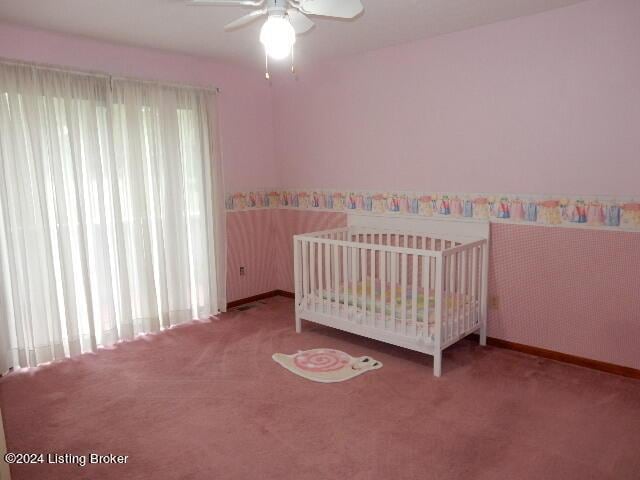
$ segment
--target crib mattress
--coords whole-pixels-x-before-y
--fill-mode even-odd
[[[314,301],[326,301],[330,304],[337,303],[342,306],[347,305],[353,312],[362,313],[371,313],[371,297],[372,293],[371,280],[357,282],[355,291],[351,282],[347,284],[346,302],[344,284],[340,284],[339,292],[316,289],[314,294],[306,296],[308,306]],[[428,325],[433,325],[435,321],[435,292],[431,290],[426,297],[423,287],[418,288],[417,299],[416,319],[413,318],[412,303],[413,290],[411,285],[407,285],[406,294],[406,308],[405,321],[408,326],[416,326],[420,328],[424,327],[425,307],[425,301],[427,305]],[[470,314],[473,301],[470,296],[457,293],[445,294],[443,310],[444,321],[455,320],[460,321],[465,319]],[[388,322],[394,317],[399,324],[402,320],[402,291],[400,285],[396,285],[393,305],[391,296],[392,284],[385,284],[385,299],[384,306],[385,318]],[[375,311],[377,320],[382,320],[382,290],[380,282],[375,281]],[[364,309],[362,298],[364,290],[365,294]]]

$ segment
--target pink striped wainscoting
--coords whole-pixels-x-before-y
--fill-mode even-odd
[[[280,216],[280,211],[272,209],[262,209],[236,212],[227,212],[227,298],[229,302],[271,291],[276,288],[276,271],[278,267],[275,256],[276,248],[274,230],[274,216]],[[245,266],[245,276],[240,276],[240,266]]]
[[[297,234],[342,227],[346,226],[347,218],[345,213],[303,211],[295,210],[279,209],[275,217],[276,223],[276,255],[278,260],[277,289],[294,292],[293,279],[293,242],[292,237]]]
[[[501,339],[633,368],[640,369],[640,350],[637,343],[640,338],[640,304],[637,299],[640,286],[640,234],[557,227],[527,226],[507,224],[491,224],[490,296],[498,300],[489,313],[489,335]],[[299,233],[338,227],[346,224],[346,216],[342,214],[288,210],[275,210],[277,265],[277,289],[293,292],[292,253],[292,235]]]
[[[640,369],[640,303],[638,299],[640,288],[640,235],[636,233],[581,229],[491,224],[490,295],[497,297],[498,305],[489,312],[489,336],[569,354]]]

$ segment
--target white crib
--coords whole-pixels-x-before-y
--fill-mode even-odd
[[[442,351],[468,334],[479,331],[481,345],[486,345],[487,288],[489,223],[465,220],[457,221],[415,217],[393,217],[351,213],[348,217],[348,227],[294,236],[294,258],[296,331],[300,333],[303,319],[434,356],[434,376],[441,376]]]

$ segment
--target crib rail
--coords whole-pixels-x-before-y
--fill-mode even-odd
[[[342,228],[294,236],[294,268],[297,317],[302,314],[319,314],[398,336],[432,344],[439,349],[444,348],[470,332],[478,329],[486,320],[486,251],[487,243],[486,239],[455,240],[428,235],[360,228]]]
[[[428,250],[432,252],[442,251],[464,244],[462,243],[480,239],[468,238],[444,238],[432,235],[421,235],[399,231],[395,231],[365,228],[359,228],[349,227],[308,233],[300,236],[352,242],[365,243],[369,245],[375,245],[392,246],[410,249]]]

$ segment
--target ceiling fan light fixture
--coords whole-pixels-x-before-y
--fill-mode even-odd
[[[282,16],[270,15],[262,27],[260,34],[260,41],[264,46],[267,55],[274,60],[280,60],[285,58],[289,55],[296,40],[296,35],[293,27],[286,16]]]

